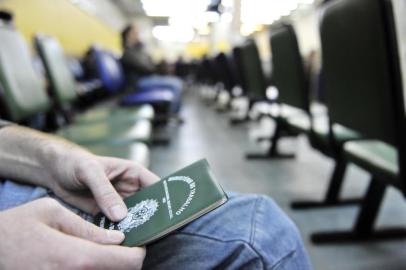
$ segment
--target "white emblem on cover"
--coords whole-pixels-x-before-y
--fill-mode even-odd
[[[124,233],[128,232],[137,227],[143,224],[149,220],[154,215],[157,210],[159,205],[157,200],[151,199],[147,199],[137,204],[133,207],[129,208],[126,218],[117,224],[117,229]]]

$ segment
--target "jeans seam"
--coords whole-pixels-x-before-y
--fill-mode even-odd
[[[253,241],[255,240],[256,226],[256,221],[255,217],[256,217],[258,211],[257,209],[258,201],[263,199],[264,198],[260,197],[255,200],[254,209],[255,212],[253,213],[251,223],[251,229],[250,244],[253,245]]]
[[[296,250],[293,250],[291,251],[284,256],[279,260],[273,264],[267,269],[269,270],[276,270],[281,266],[283,262],[296,254]]]
[[[260,208],[261,203],[264,199],[262,196],[258,197],[255,201],[254,209],[255,211],[252,217],[251,226],[251,234],[250,241],[249,246],[250,244],[251,249],[253,249],[258,256],[263,266],[266,265],[264,260],[262,256],[256,250],[254,246],[255,239],[256,233],[256,226],[257,220],[256,218],[261,209]],[[284,256],[270,266],[268,269],[277,269],[283,262],[284,261],[292,256],[296,253],[296,249],[293,249]]]
[[[265,264],[263,259],[261,255],[252,245],[250,242],[240,239],[226,240],[222,240],[212,237],[209,236],[196,233],[178,232],[175,233],[171,235],[181,235],[194,236],[203,238],[223,243],[239,242],[245,244],[251,250],[256,254],[262,266],[262,269],[265,269]],[[282,260],[283,258],[282,259],[278,261],[278,262]],[[285,255],[284,259],[286,257]]]

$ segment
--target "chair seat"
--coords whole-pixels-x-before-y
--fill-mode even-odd
[[[144,104],[150,104],[154,105],[155,104],[170,103],[173,101],[174,97],[172,92],[168,90],[162,89],[155,89],[157,90],[153,90],[144,92],[135,92],[123,97],[120,101],[120,105],[126,106],[130,106]]]
[[[313,134],[317,139],[321,141],[325,144],[329,144],[329,129],[328,116],[321,114],[313,116]],[[309,133],[311,129],[311,124],[308,115],[303,112],[302,114],[297,114],[293,116],[287,120],[290,126],[294,129],[304,133]],[[333,125],[333,129],[337,143],[341,144],[347,141],[359,139],[360,136],[354,131],[340,125]]]
[[[106,144],[98,144],[85,146],[85,148],[96,155],[113,157],[131,160],[140,164],[143,166],[148,168],[150,163],[150,153],[149,149],[146,144],[142,143],[133,143],[131,144],[118,145]]]
[[[380,141],[374,140],[360,140],[358,141],[352,141],[344,144],[344,153],[348,160],[359,166],[369,172],[373,175],[383,180],[391,181],[393,185],[398,185],[398,177],[399,173],[398,160],[398,153],[395,147]]]
[[[153,120],[154,116],[154,110],[152,106],[146,104],[144,105],[129,107],[116,107],[98,108],[87,111],[86,112],[75,117],[75,124],[93,123],[98,122],[106,121],[119,122],[123,121],[127,122],[132,120],[133,121],[143,119]]]
[[[309,133],[310,131],[310,120],[308,116],[308,115],[303,112],[303,113],[292,116],[287,119],[287,121],[289,125],[293,129],[301,133]]]
[[[281,111],[281,116],[285,118],[290,126],[294,130],[301,133],[310,133],[310,120],[308,114],[303,110],[286,105],[283,105]],[[315,121],[318,129],[322,130],[326,127],[326,132],[328,132],[327,112],[325,106],[317,103],[313,103],[310,108],[313,118],[318,120]]]
[[[129,125],[122,125],[109,122],[96,123],[94,124],[73,125],[62,128],[58,130],[57,134],[69,140],[79,144],[87,144],[108,143],[121,144],[133,142],[142,142],[149,143],[152,135],[152,123],[148,120],[139,120]]]

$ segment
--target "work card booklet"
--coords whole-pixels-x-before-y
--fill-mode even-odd
[[[126,218],[119,222],[111,222],[103,214],[99,214],[95,217],[94,222],[97,226],[109,229],[121,230],[125,235],[124,246],[140,246],[152,242],[181,227],[197,218],[221,205],[227,201],[227,197],[221,187],[214,179],[214,177],[206,160],[200,160],[162,179],[158,182],[148,187],[144,188],[138,192],[124,200],[128,208],[128,214]]]

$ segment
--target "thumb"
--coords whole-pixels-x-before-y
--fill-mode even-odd
[[[56,216],[56,221],[57,227],[61,232],[84,239],[94,242],[102,244],[120,244],[124,239],[124,235],[121,231],[109,230],[97,227],[97,226],[85,220],[62,206],[60,212]]]
[[[82,179],[86,184],[92,193],[99,207],[106,216],[111,220],[117,222],[121,220],[126,217],[127,213],[127,208],[123,201],[121,197],[117,192],[114,187],[101,168],[94,167],[94,170],[88,170],[82,175],[84,179]]]

